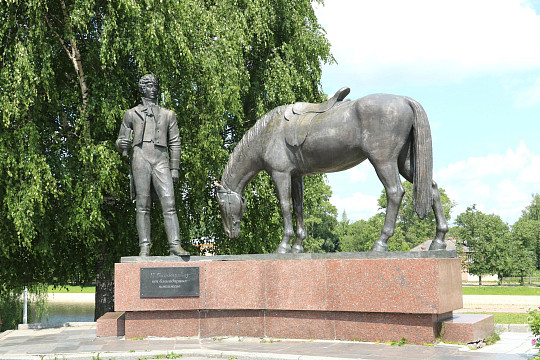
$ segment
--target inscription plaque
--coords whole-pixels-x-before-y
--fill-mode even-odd
[[[199,297],[199,267],[153,267],[151,268],[140,268],[140,298],[162,298],[185,297]]]

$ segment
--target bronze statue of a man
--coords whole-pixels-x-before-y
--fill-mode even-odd
[[[138,256],[148,256],[150,252],[151,239],[150,234],[150,211],[153,199],[158,198],[161,204],[164,220],[165,229],[170,247],[170,254],[180,256],[190,254],[181,247],[178,218],[176,213],[173,183],[178,181],[179,173],[180,152],[181,146],[178,126],[174,112],[158,105],[157,96],[159,92],[159,81],[154,75],[148,74],[141,77],[138,84],[142,97],[142,104],[126,111],[116,144],[117,150],[127,156],[128,150],[133,147],[131,158],[131,196],[136,202],[136,223],[139,239],[140,252]]]

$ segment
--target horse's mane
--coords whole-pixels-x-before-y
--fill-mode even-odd
[[[269,122],[274,118],[284,113],[287,105],[283,105],[273,109],[267,113],[256,122],[254,126],[249,129],[244,135],[240,141],[235,147],[225,167],[222,177],[222,182],[224,183],[226,179],[232,176],[232,171],[238,160],[244,158],[248,153],[252,153],[252,148],[260,144],[254,142],[253,139],[257,138],[263,129],[265,129]]]

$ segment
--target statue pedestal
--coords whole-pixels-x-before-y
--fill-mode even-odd
[[[425,252],[351,253],[317,254],[276,254],[200,257],[127,257],[115,266],[115,311],[106,326],[104,317],[98,320],[98,336],[119,336],[119,331],[99,329],[113,329],[112,321],[123,322],[126,338],[154,336],[165,337],[196,337],[241,336],[279,338],[378,341],[400,340],[406,338],[407,342],[419,344],[434,342],[439,335],[447,333],[462,342],[474,341],[493,333],[493,318],[468,320],[460,314],[459,321],[453,321],[453,311],[462,308],[461,273],[460,260],[454,251]],[[181,297],[160,297],[154,292],[150,298],[141,293],[142,278],[140,269],[163,268],[165,276],[172,276],[178,267],[198,268],[198,294]],[[458,338],[461,332],[465,338]]]

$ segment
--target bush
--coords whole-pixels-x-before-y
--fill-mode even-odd
[[[534,336],[532,343],[536,348],[540,348],[540,310],[539,312],[540,306],[538,309],[530,310],[528,310],[528,312],[529,316],[527,320],[532,332]]]
[[[22,320],[23,305],[23,301],[21,299],[21,294],[8,292],[5,292],[0,294],[0,315],[2,323],[0,327],[0,331],[4,331],[8,330],[15,329]]]

